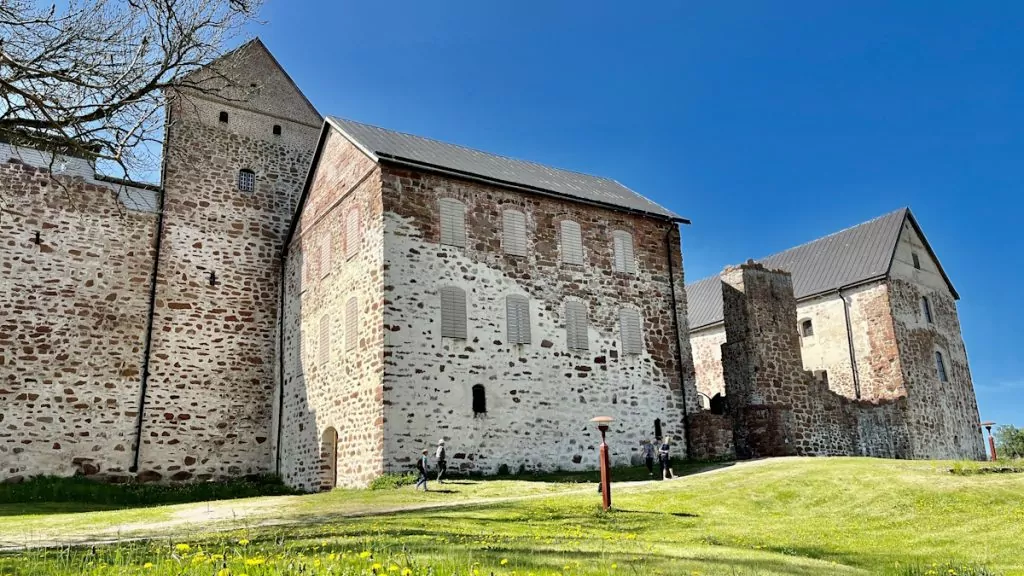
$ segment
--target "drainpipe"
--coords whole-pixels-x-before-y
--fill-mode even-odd
[[[848,344],[848,349],[852,373],[852,380],[856,399],[861,399],[861,391],[853,335],[850,317],[849,304],[843,293],[843,287],[836,291],[843,303],[845,322]]]
[[[671,299],[671,310],[674,330],[676,337],[676,358],[679,371],[681,392],[684,410],[683,414],[684,436],[687,454],[687,458],[692,458],[691,437],[685,383],[685,374],[681,350],[682,346],[682,336],[678,320],[678,310],[674,279],[673,255],[670,229],[666,234],[665,241]]]

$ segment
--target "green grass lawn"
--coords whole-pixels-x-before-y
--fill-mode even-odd
[[[613,512],[601,512],[594,484],[572,484],[573,476],[552,481],[462,481],[444,486],[445,492],[418,493],[409,488],[387,491],[340,491],[303,497],[260,498],[246,501],[255,511],[241,523],[229,519],[167,526],[156,541],[87,548],[38,550],[0,555],[0,574],[129,574],[241,576],[355,574],[605,575],[620,574],[885,574],[943,576],[970,574],[1024,575],[1024,474],[952,475],[948,471],[952,464],[842,458],[838,459],[787,459],[750,463],[674,481],[613,486]],[[101,533],[103,524],[140,510],[64,514],[55,518],[93,533]],[[0,540],[14,541],[29,519],[47,519],[46,515],[0,517]],[[160,521],[176,516],[181,506],[144,509]],[[353,517],[345,515],[425,505],[444,507]],[[259,526],[268,520],[286,525]]]

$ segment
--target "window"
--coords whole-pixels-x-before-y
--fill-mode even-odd
[[[531,344],[530,308],[529,300],[526,296],[520,295],[509,295],[507,298],[507,323],[508,339],[510,344]]]
[[[449,198],[442,198],[440,201],[440,226],[441,230],[440,239],[440,244],[460,247],[465,247],[466,243],[465,206],[462,202]]]
[[[442,337],[467,339],[466,300],[465,291],[457,287],[447,286],[440,289],[442,322],[441,331]]]
[[[484,386],[480,384],[477,384],[472,387],[472,406],[474,414],[474,417],[480,416],[486,414],[486,399]]]
[[[219,122],[224,123],[228,123],[229,118],[228,113],[229,112],[224,111],[220,111],[219,114]]]
[[[321,279],[327,276],[331,270],[332,256],[332,247],[330,231],[328,229],[327,234],[323,241],[322,248],[319,254],[321,261],[319,262],[320,274]]]
[[[255,173],[249,169],[241,169],[238,174],[238,189],[243,192],[252,193],[255,187]]]
[[[319,267],[322,262],[322,245],[317,244],[313,251],[313,257],[310,263],[309,275],[311,279],[316,279],[321,277]]]
[[[345,335],[346,341],[346,349],[350,351],[355,350],[358,344],[358,298],[352,297],[347,301],[346,308],[346,331]]]
[[[613,267],[615,272],[621,272],[631,274],[635,274],[636,270],[633,238],[631,233],[622,230],[613,232],[614,256],[614,260]]]
[[[585,351],[589,349],[588,320],[587,307],[583,302],[575,301],[567,301],[565,305],[566,317],[567,347],[571,350]]]
[[[351,259],[354,255],[358,253],[359,247],[361,240],[361,232],[358,206],[350,209],[346,216],[346,258]]]
[[[932,324],[933,320],[932,311],[930,306],[930,302],[928,298],[923,296],[921,299],[921,305],[923,314],[925,319],[927,323]]]
[[[527,256],[526,228],[526,219],[524,213],[516,210],[505,210],[503,213],[503,247],[506,254],[518,256]]]
[[[581,228],[579,224],[570,220],[563,220],[560,227],[561,235],[561,247],[562,259],[563,263],[583,265],[583,252],[581,232]]]
[[[921,270],[921,267],[919,257],[917,253],[916,252],[912,252],[913,267],[918,270]]]
[[[935,358],[938,377],[941,382],[947,382],[948,380],[946,369],[942,353],[936,350],[935,354]]]
[[[320,333],[319,360],[321,365],[325,365],[329,361],[330,353],[330,319],[329,315],[325,314],[320,319],[319,331]]]
[[[654,423],[655,437],[660,440],[663,436],[662,424],[660,419],[655,419]]]
[[[639,354],[643,352],[642,331],[642,327],[640,313],[636,310],[624,308],[620,310],[620,328],[622,343],[622,350],[624,354]]]
[[[800,327],[802,337],[810,337],[814,335],[813,323],[810,319],[802,320]]]
[[[282,130],[281,125],[280,125],[274,124],[272,130],[273,135],[278,136],[282,135]]]

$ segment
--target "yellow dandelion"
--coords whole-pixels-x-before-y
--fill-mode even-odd
[[[191,548],[189,544],[185,543],[180,543],[175,546],[175,547],[177,551],[182,552],[187,552],[191,550]]]
[[[507,558],[503,558],[502,560],[501,558],[500,564],[503,566],[507,565],[509,561]]]
[[[245,564],[248,566],[257,566],[265,564],[266,560],[260,556],[255,558],[245,559]]]
[[[227,568],[223,568],[217,572],[217,576],[231,576],[231,570]]]
[[[359,554],[360,559],[366,559],[370,557],[371,553],[368,551],[364,551]]]
[[[613,570],[616,570],[618,566],[617,567],[617,563],[613,563],[611,566],[612,571]]]
[[[250,542],[250,540],[246,539],[240,539],[238,542],[239,545],[244,546],[248,545]]]
[[[371,566],[374,573],[375,573],[383,569],[383,565],[379,563],[375,563]]]
[[[395,564],[391,564],[388,569],[391,572],[397,572],[401,569],[400,568],[399,566]]]
[[[151,562],[146,562],[143,566],[144,569],[152,569],[154,566],[155,565]]]
[[[406,568],[402,570],[401,575],[402,576],[412,576],[413,572],[410,568]]]

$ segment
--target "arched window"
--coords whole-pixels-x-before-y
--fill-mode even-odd
[[[228,113],[229,112],[224,111],[220,111],[219,114],[219,122],[224,123],[228,123],[229,118]]]
[[[243,192],[252,193],[255,187],[255,179],[256,179],[254,171],[247,169],[241,169],[238,174],[238,189]]]
[[[655,438],[660,439],[663,437],[662,423],[660,419],[655,419],[654,423],[655,433]]]
[[[458,287],[450,286],[440,288],[441,319],[442,317],[441,332],[442,337],[467,339],[466,295],[465,291]]]
[[[935,358],[937,373],[938,377],[941,382],[948,382],[948,378],[945,365],[944,364],[944,359],[942,353],[936,350],[935,354]]]
[[[323,433],[321,441],[321,480],[320,491],[327,491],[332,490],[337,485],[337,449],[338,435],[336,430],[332,427],[328,427]]]
[[[582,242],[581,227],[577,222],[570,220],[564,220],[560,222],[561,244],[561,250],[562,262],[569,264],[574,264],[581,265],[584,263]]]
[[[350,351],[356,349],[358,345],[358,301],[357,297],[352,297],[347,301],[345,314],[346,326],[346,331],[345,335],[346,343],[346,349]]]
[[[631,274],[635,274],[636,270],[633,237],[628,231],[617,230],[613,234],[613,240],[614,256],[613,265],[614,271]]]
[[[458,200],[450,198],[442,198],[439,203],[440,211],[440,244],[464,248],[466,245],[466,230],[465,215],[466,209],[464,204]]]
[[[474,417],[483,415],[487,413],[485,390],[484,386],[480,384],[477,384],[472,387],[472,406],[474,414]]]
[[[567,301],[565,303],[567,348],[571,350],[584,351],[589,350],[589,324],[587,307],[585,303],[577,301]]]
[[[810,319],[806,319],[801,322],[801,337],[810,337],[814,335],[813,323]]]
[[[622,342],[622,350],[624,354],[641,354],[643,350],[643,341],[642,324],[640,313],[636,310],[628,308],[622,308],[620,311],[620,335]]]
[[[524,213],[517,210],[508,209],[503,212],[503,247],[506,254],[517,256],[527,256],[526,220]]]
[[[281,125],[274,124],[272,130],[273,135],[274,135],[278,136],[282,134],[282,130]]]
[[[508,339],[510,344],[531,344],[530,308],[529,299],[523,295],[507,295],[507,313],[506,318]]]
[[[921,298],[921,306],[923,315],[927,323],[932,324],[933,320],[932,312],[929,299],[923,295]]]
[[[346,258],[350,259],[358,253],[361,240],[360,213],[358,207],[353,207],[347,212],[345,225],[346,237]]]

